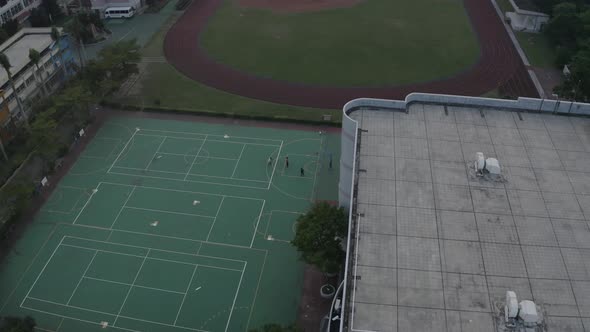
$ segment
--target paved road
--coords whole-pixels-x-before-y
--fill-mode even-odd
[[[105,41],[92,45],[86,46],[86,55],[88,59],[94,58],[102,48],[115,42],[123,40],[128,40],[136,38],[142,48],[161,27],[171,14],[175,12],[175,0],[171,0],[159,13],[145,13],[134,17],[130,19],[110,19],[106,21],[106,26],[112,33],[111,37]]]

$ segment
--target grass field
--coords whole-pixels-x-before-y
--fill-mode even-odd
[[[519,43],[524,51],[531,65],[536,67],[553,68],[555,67],[555,60],[556,56],[554,47],[550,44],[545,35],[541,33],[537,34],[531,33],[520,32],[514,31],[515,34]]]
[[[175,13],[167,21],[145,46],[142,50],[142,56],[150,58],[160,58],[161,62],[150,62],[142,64],[144,73],[128,95],[115,98],[115,101],[140,107],[155,107],[157,99],[162,109],[168,109],[205,112],[229,115],[233,114],[249,116],[261,116],[272,117],[278,120],[285,119],[290,119],[320,121],[323,114],[330,114],[334,122],[339,122],[341,118],[341,110],[332,110],[308,108],[276,104],[243,97],[224,92],[204,85],[185,77],[172,66],[164,61],[163,54],[163,42],[167,31],[177,18],[179,14]]]
[[[388,0],[370,0],[353,7],[309,13],[293,14],[279,14],[264,10],[239,8],[234,0],[225,0],[224,4],[212,18],[202,40],[202,46],[210,55],[221,62],[244,71],[275,79],[314,84],[336,86],[379,86],[420,82],[444,78],[465,70],[476,62],[479,49],[462,2],[458,0],[428,0],[410,1]]]
[[[106,122],[69,172],[61,181],[34,221],[3,264],[0,273],[0,315],[32,315],[41,331],[69,332],[110,330],[115,331],[243,331],[271,322],[287,324],[294,321],[301,291],[302,267],[296,252],[289,242],[294,236],[294,221],[316,199],[334,200],[336,196],[338,171],[328,167],[329,154],[338,161],[339,139],[335,134],[318,135],[317,131],[301,131],[120,117]],[[289,155],[290,167],[286,169],[283,159]],[[301,167],[305,170],[305,177],[298,174]],[[267,164],[269,155],[275,160]]]

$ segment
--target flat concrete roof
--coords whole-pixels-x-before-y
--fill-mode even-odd
[[[40,53],[50,46],[53,41],[50,34],[51,28],[41,29],[25,29],[20,30],[13,38],[11,38],[0,46],[0,51],[4,53],[8,58],[12,67],[11,68],[11,74],[14,76],[30,62],[29,57],[29,51],[31,48],[36,50]],[[2,86],[8,81],[8,77],[4,69],[0,67],[0,86]]]
[[[590,331],[590,139],[590,119],[584,118],[455,107],[451,106],[412,104],[408,113],[386,110],[358,110],[350,114],[366,132],[361,133],[357,206],[359,231],[353,268],[353,307],[349,323],[352,331],[466,331],[489,332],[502,330],[496,319],[507,290],[515,291],[519,300],[533,300],[541,307],[549,331]],[[477,152],[497,158],[502,166],[504,181],[491,181],[479,179],[471,167]]]

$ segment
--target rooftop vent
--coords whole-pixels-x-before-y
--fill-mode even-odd
[[[499,176],[501,175],[501,168],[499,163],[496,158],[486,158],[482,152],[476,152],[474,166],[477,176],[483,176],[489,174]]]

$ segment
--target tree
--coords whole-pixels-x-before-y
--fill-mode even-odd
[[[567,78],[564,83],[557,87],[555,90],[561,97],[576,100],[580,100],[585,101],[590,99],[590,80],[588,79],[590,76],[590,42],[583,45],[583,46],[573,57],[570,66],[570,74]]]
[[[575,48],[579,31],[581,27],[576,6],[571,3],[562,3],[555,6],[553,16],[549,21],[546,27],[545,32],[548,37],[553,44],[570,48]]]
[[[140,60],[139,46],[135,39],[127,41],[121,41],[104,48],[99,52],[99,60],[108,70],[108,74],[110,78],[122,84],[129,76],[138,72],[138,68],[137,64]]]
[[[32,9],[29,17],[29,21],[32,27],[48,27],[51,23],[49,16],[44,8],[40,7],[37,7]]]
[[[33,332],[36,325],[34,319],[29,316],[22,318],[8,316],[6,317],[2,317],[0,321],[0,332]]]
[[[45,12],[49,15],[51,23],[52,22],[57,18],[63,15],[62,11],[56,0],[42,0],[41,6],[45,9]]]
[[[41,77],[41,82],[38,81],[38,77],[37,75],[39,72],[39,62],[41,58],[40,53],[34,49],[30,48],[32,49],[29,49],[29,58],[31,62],[35,65],[36,70],[33,74],[34,78],[38,85],[40,85],[43,92],[43,96],[46,97],[48,96],[48,92],[47,92],[43,77]]]
[[[70,21],[64,28],[67,33],[71,35],[77,50],[81,67],[84,67],[84,60],[83,56],[84,50],[84,45],[82,35],[83,37],[83,30],[84,28],[80,20],[78,15],[75,15]]]
[[[252,329],[248,331],[250,332],[301,332],[302,330],[298,328],[294,325],[289,325],[284,327],[278,324],[268,324],[261,327],[262,328]]]
[[[25,111],[19,96],[18,95],[16,88],[12,79],[12,75],[10,70],[11,66],[10,62],[8,58],[4,53],[0,53],[0,65],[3,67],[7,74],[9,83],[13,91],[12,92],[14,95],[18,105],[19,111],[25,122],[26,128],[30,129],[28,118]]]
[[[36,115],[31,125],[31,133],[29,137],[29,144],[32,149],[36,149],[45,160],[51,160],[55,155],[59,147],[59,136],[56,130],[57,124],[55,118],[56,108],[51,108]]]
[[[13,36],[19,29],[19,24],[17,20],[13,19],[11,19],[2,24],[2,29],[7,33],[9,37]]]
[[[304,261],[317,267],[322,271],[326,273],[333,273],[338,271],[342,260],[344,257],[344,252],[341,247],[341,241],[346,236],[347,228],[347,218],[344,209],[332,206],[325,202],[319,202],[314,204],[306,214],[301,216],[297,219],[295,237],[291,242],[296,247]]]

